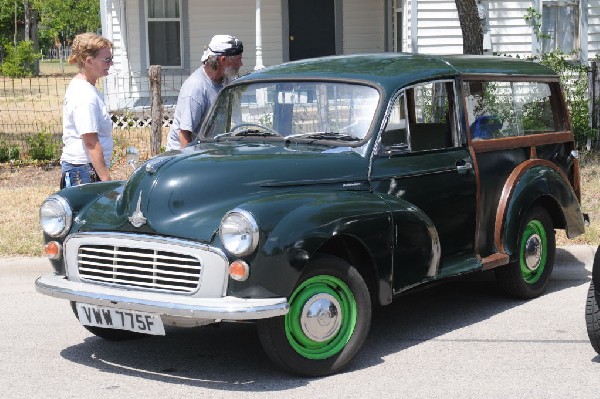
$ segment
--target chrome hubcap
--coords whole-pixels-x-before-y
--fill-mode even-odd
[[[534,271],[540,266],[542,254],[541,252],[542,248],[542,242],[541,238],[538,234],[534,234],[527,238],[525,245],[525,264],[529,270]]]
[[[317,342],[323,342],[334,336],[339,331],[341,324],[341,315],[339,302],[334,298],[327,294],[317,294],[310,298],[304,306],[301,317],[301,324],[304,334],[311,339]]]

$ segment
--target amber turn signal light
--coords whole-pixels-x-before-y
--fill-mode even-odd
[[[247,263],[242,260],[235,260],[230,264],[229,269],[229,275],[233,280],[240,281],[244,281],[248,278],[249,274],[249,267]]]
[[[47,257],[51,259],[56,259],[60,258],[61,252],[61,247],[59,243],[55,241],[50,241],[44,247]]]

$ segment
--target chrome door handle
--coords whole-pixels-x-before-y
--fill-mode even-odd
[[[467,162],[457,162],[456,167],[459,174],[464,174],[468,172],[473,169],[473,167],[471,163]]]

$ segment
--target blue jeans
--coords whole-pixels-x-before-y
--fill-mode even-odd
[[[87,164],[73,164],[66,162],[61,162],[61,167],[62,175],[61,177],[60,188],[71,187],[87,183],[91,183],[99,181],[99,179],[91,163]]]

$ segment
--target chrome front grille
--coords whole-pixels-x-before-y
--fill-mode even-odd
[[[78,273],[82,281],[101,283],[166,292],[181,293],[193,293],[199,289],[202,266],[200,259],[188,253],[181,253],[154,247],[133,247],[110,245],[97,245],[85,244],[79,246],[77,260]]]

